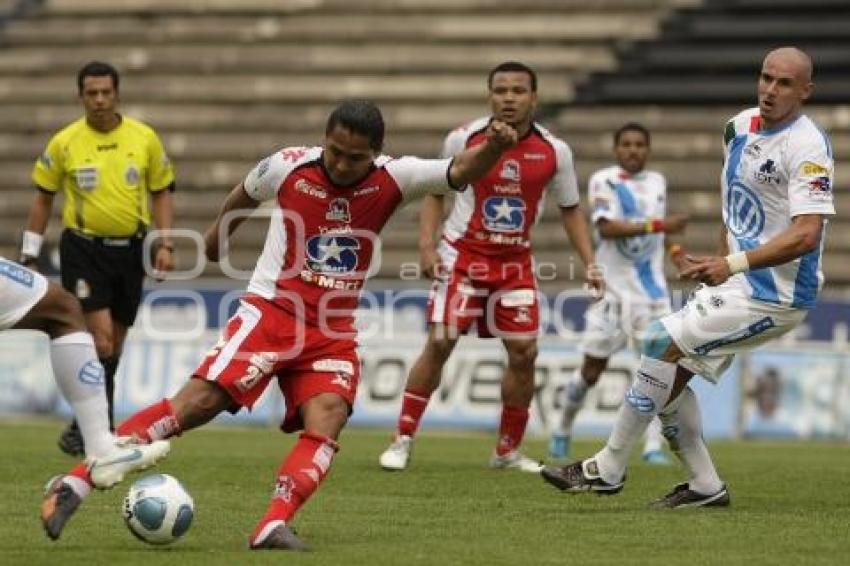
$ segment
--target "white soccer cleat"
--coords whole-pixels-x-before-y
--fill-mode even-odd
[[[532,473],[540,473],[543,467],[543,463],[532,459],[525,456],[516,450],[514,450],[503,455],[494,454],[489,461],[489,466],[494,469],[515,469],[523,472]]]
[[[114,450],[101,457],[89,459],[88,468],[90,477],[95,486],[100,489],[107,489],[112,487],[123,480],[126,474],[148,468],[166,456],[170,450],[170,443],[166,440],[160,440],[154,441],[149,444],[143,444],[130,437],[122,437],[117,439]]]
[[[379,459],[380,466],[385,470],[394,471],[399,471],[404,470],[407,466],[411,457],[413,442],[413,437],[405,435],[398,435],[388,448],[382,453]]]

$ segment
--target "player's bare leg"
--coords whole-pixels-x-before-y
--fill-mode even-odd
[[[519,450],[525,431],[529,414],[529,409],[534,393],[534,368],[537,355],[537,344],[535,338],[513,338],[503,340],[508,356],[508,362],[502,381],[501,391],[503,407],[500,421],[498,442],[489,466],[498,469],[516,469],[527,472],[538,473],[543,465],[522,455]]]
[[[301,551],[306,551],[310,548],[299,539],[289,525],[295,514],[319,487],[327,475],[334,457],[339,448],[337,440],[347,421],[350,408],[345,399],[334,393],[322,393],[306,401],[300,408],[304,429],[295,445],[279,468],[274,494],[266,512],[253,531],[249,543],[250,548],[254,550],[271,549]]]
[[[457,342],[458,330],[439,324],[431,324],[425,347],[411,368],[405,387],[396,434],[390,446],[380,455],[379,462],[383,469],[393,471],[404,470],[408,465],[412,452],[413,440],[432,393],[439,387],[443,368]]]

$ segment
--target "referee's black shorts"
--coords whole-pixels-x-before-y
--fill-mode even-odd
[[[144,272],[142,256],[143,248],[143,237],[121,238],[92,238],[67,229],[62,232],[59,246],[61,279],[63,287],[79,299],[85,313],[108,308],[113,319],[128,327],[133,325],[141,301]]]

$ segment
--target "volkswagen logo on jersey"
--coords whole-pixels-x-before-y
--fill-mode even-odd
[[[657,236],[648,235],[644,236],[636,236],[616,239],[616,246],[619,252],[624,256],[631,259],[636,260],[644,258],[652,254],[656,248],[656,244],[658,240]]]
[[[749,188],[740,182],[734,182],[730,187],[727,194],[726,213],[728,230],[737,238],[757,238],[763,230],[765,222],[765,213],[759,197]]]
[[[513,197],[488,197],[483,204],[483,220],[485,228],[494,232],[515,232],[522,231],[525,221],[525,213],[526,205],[522,199]]]
[[[306,250],[307,254],[307,265],[312,271],[326,275],[337,275],[350,273],[356,270],[358,263],[358,252],[360,245],[358,239],[352,236],[328,235],[318,235],[310,238],[307,242]]]
[[[334,198],[329,204],[329,208],[325,218],[330,221],[350,222],[349,201],[344,198]]]

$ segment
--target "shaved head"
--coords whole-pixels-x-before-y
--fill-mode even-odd
[[[771,51],[765,56],[759,77],[758,96],[761,124],[763,128],[769,129],[783,125],[792,121],[802,112],[802,107],[811,95],[814,86],[812,82],[813,66],[811,58],[808,54],[796,47],[781,47]]]
[[[795,68],[798,78],[808,83],[812,81],[813,66],[811,57],[804,51],[795,47],[789,46],[775,49],[771,51],[765,56],[764,62],[765,66],[769,61]]]

